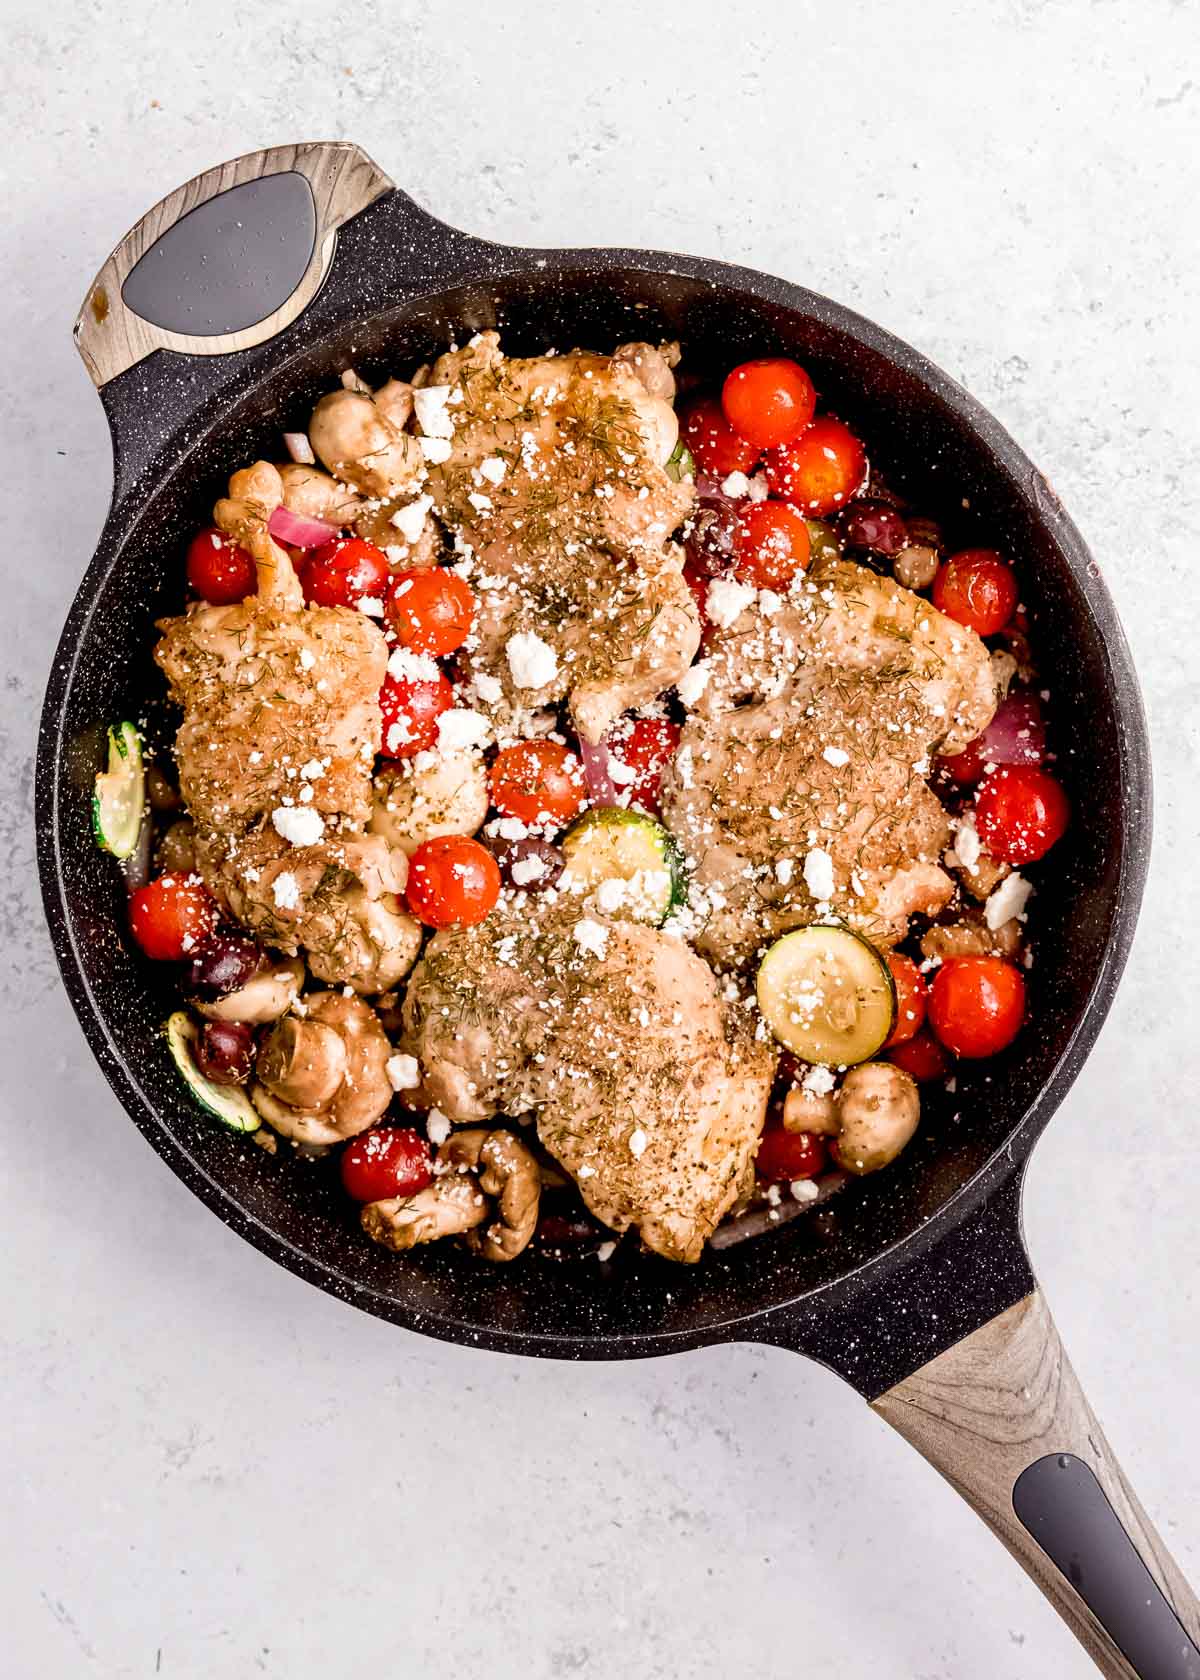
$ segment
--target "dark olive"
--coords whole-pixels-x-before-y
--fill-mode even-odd
[[[219,932],[210,935],[188,965],[187,988],[207,997],[218,997],[238,990],[250,980],[265,963],[264,951],[253,940],[241,935]]]
[[[194,1059],[201,1073],[212,1082],[223,1085],[238,1085],[247,1082],[253,1067],[255,1038],[253,1026],[243,1023],[206,1020],[194,1044]]]
[[[541,839],[532,837],[509,842],[493,841],[490,845],[506,883],[515,889],[527,892],[540,892],[557,885],[565,866],[565,858],[560,849]],[[540,867],[535,873],[533,865],[539,863]]]
[[[717,576],[730,571],[735,561],[739,515],[737,508],[728,501],[702,501],[683,532],[684,545],[690,564],[704,575]]]
[[[840,536],[849,547],[863,549],[889,556],[896,554],[905,547],[909,539],[906,521],[895,509],[879,503],[863,501],[850,504],[838,515],[837,526]]]

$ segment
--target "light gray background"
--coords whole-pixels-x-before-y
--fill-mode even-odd
[[[1028,1239],[1070,1349],[1114,1442],[1184,1565],[1200,1576],[1200,1463],[1196,1449],[1198,962],[1196,572],[1198,548],[1198,10],[1184,0],[903,0],[777,5],[286,3],[6,3],[3,453],[9,485],[3,652],[3,1008],[5,1241],[0,1610],[6,1676],[232,1679],[363,1674],[522,1677],[830,1676],[840,1680],[1002,1680],[1093,1671],[977,1519],[833,1377],[782,1352],[730,1347],[664,1362],[571,1368],[443,1347],[364,1317],[273,1268],[192,1199],[126,1121],[90,1059],[57,980],[33,879],[30,792],[35,718],[53,644],[107,504],[110,462],[100,408],[69,337],[87,283],[119,235],[166,190],[226,156],[294,138],[351,137],[444,219],[508,241],[652,245],[711,254],[777,271],[850,303],[933,355],[1000,415],[1050,476],[1095,548],[1130,632],[1152,715],[1159,792],[1156,865],[1127,980],[1098,1048],[1033,1161],[1027,1201]]]

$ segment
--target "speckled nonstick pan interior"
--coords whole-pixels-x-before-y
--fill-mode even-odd
[[[540,1356],[618,1359],[730,1340],[764,1340],[813,1356],[839,1372],[971,1498],[1109,1674],[1200,1678],[1200,1609],[1124,1482],[1067,1364],[1021,1243],[1019,1184],[1031,1147],[1078,1072],[1114,995],[1138,913],[1150,836],[1150,776],[1144,716],[1125,640],[1092,559],[1049,485],[1003,429],[963,389],[903,343],[831,301],[763,273],[690,257],[634,250],[525,251],[469,238],[428,216],[352,145],[282,147],[214,169],[158,204],[113,253],[88,295],[76,334],[112,426],[115,486],[112,508],[64,629],[47,690],[38,755],[37,838],[46,908],[65,983],[95,1055],[128,1113],[161,1155],[225,1222],[295,1273],[378,1316],[443,1339]],[[1089,811],[1037,872],[1036,963],[1028,979],[1032,1024],[1002,1059],[960,1070],[955,1094],[926,1096],[919,1138],[891,1169],[848,1188],[823,1211],[685,1268],[633,1253],[608,1269],[527,1253],[510,1266],[486,1266],[449,1243],[396,1256],[365,1240],[331,1176],[282,1154],[272,1159],[194,1108],[174,1070],[159,1029],[173,1002],[171,982],[130,949],[120,874],[91,842],[88,798],[108,720],[138,713],[160,685],[150,659],[154,620],[183,604],[181,552],[230,471],[259,455],[278,456],[280,429],[303,429],[312,402],[351,363],[368,377],[411,368],[455,339],[494,325],[511,353],[677,336],[690,371],[717,375],[745,356],[785,350],[809,368],[824,401],[856,426],[885,475],[948,523],[955,540],[993,543],[1016,557],[1041,669],[1051,683],[1060,774],[1077,809]],[[1084,1558],[1071,1583],[1051,1531],[1067,1512],[1065,1545]]]

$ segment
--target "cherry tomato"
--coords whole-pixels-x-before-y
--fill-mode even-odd
[[[861,488],[868,470],[864,446],[843,422],[827,415],[816,420],[794,439],[767,453],[763,462],[772,493],[807,514],[825,515],[843,506]]]
[[[1059,783],[1044,770],[1028,765],[1005,765],[985,776],[976,795],[975,823],[986,850],[994,858],[1017,865],[1040,860],[1062,836],[1069,824],[1070,805]]]
[[[500,870],[494,856],[479,842],[463,836],[439,836],[421,843],[410,856],[406,897],[411,912],[428,927],[473,926],[483,921],[495,906],[501,886]]]
[[[659,809],[662,776],[678,747],[681,732],[679,726],[665,718],[644,718],[636,720],[625,737],[617,741],[611,749],[614,757],[632,771],[637,771],[637,778],[628,788],[632,802],[654,813]]]
[[[197,533],[189,545],[186,564],[187,581],[192,590],[208,603],[218,605],[231,604],[240,601],[256,590],[257,580],[255,563],[248,552],[215,527],[209,527]]]
[[[129,902],[129,914],[133,935],[147,956],[160,961],[180,961],[192,955],[218,924],[217,906],[207,889],[196,876],[164,874],[132,893]]]
[[[444,567],[404,571],[392,576],[385,599],[385,616],[402,646],[416,652],[436,656],[448,655],[460,648],[470,632],[475,606],[473,592],[461,577]]]
[[[736,471],[749,472],[758,459],[759,448],[733,431],[726,418],[720,402],[715,397],[704,397],[695,402],[683,417],[681,427],[683,440],[704,472],[721,479]]]
[[[707,611],[707,595],[710,579],[696,570],[689,563],[684,569],[683,575],[695,601],[700,620],[702,643],[710,632],[712,627]]]
[[[735,433],[760,449],[780,445],[794,437],[811,422],[815,409],[815,392],[811,379],[801,366],[789,358],[762,358],[743,363],[733,369],[724,382],[721,401],[725,416]]]
[[[1036,695],[1014,688],[1001,703],[992,721],[985,730],[957,754],[937,759],[938,772],[960,786],[974,786],[982,777],[987,765],[1036,765],[1045,756],[1045,726],[1040,702]]]
[[[804,570],[810,559],[810,537],[806,522],[793,508],[780,501],[765,501],[749,507],[740,521],[738,536],[737,575],[761,588],[782,592],[787,590],[797,573]]]
[[[542,740],[524,742],[499,750],[491,769],[491,803],[502,813],[530,824],[563,826],[579,813],[587,801],[587,791],[580,760],[563,746]]]
[[[924,978],[915,962],[908,956],[895,952],[888,954],[887,960],[896,990],[896,1017],[892,1031],[884,1045],[885,1050],[906,1043],[913,1039],[923,1024],[926,1016],[928,989]]]
[[[969,956],[949,960],[938,969],[932,984],[928,1006],[930,1023],[939,1040],[959,1057],[975,1059],[994,1055],[1011,1043],[1023,1022],[1026,989],[1022,975],[1012,963],[996,956]]]
[[[920,1084],[944,1078],[949,1072],[952,1064],[948,1052],[926,1027],[921,1029],[910,1039],[891,1048],[887,1054],[887,1059],[907,1073]]]
[[[382,752],[389,757],[404,758],[430,748],[437,742],[437,719],[454,705],[454,691],[445,674],[439,671],[436,678],[426,679],[395,678],[388,674],[380,691],[379,702],[382,714]]]
[[[971,549],[958,552],[941,565],[935,577],[932,589],[933,604],[940,612],[986,637],[996,634],[1009,623],[1018,602],[1018,590],[1014,571],[993,549]]]
[[[364,598],[382,599],[392,575],[386,555],[373,544],[357,537],[339,537],[313,550],[301,568],[300,579],[306,602],[329,607],[351,607]]]
[[[415,1195],[433,1181],[431,1154],[427,1141],[413,1128],[378,1126],[353,1139],[342,1152],[340,1165],[343,1187],[354,1200],[365,1203]]]
[[[790,1132],[781,1127],[770,1126],[762,1133],[755,1161],[755,1169],[759,1178],[772,1182],[814,1178],[824,1170],[828,1161],[828,1146],[824,1135],[807,1132]]]

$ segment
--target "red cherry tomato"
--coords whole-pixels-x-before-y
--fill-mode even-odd
[[[683,575],[695,601],[700,619],[702,645],[711,630],[711,622],[707,613],[707,595],[710,578],[698,572],[690,564],[684,567]]]
[[[388,757],[405,758],[432,747],[437,741],[437,719],[454,705],[454,689],[444,674],[439,671],[437,677],[429,680],[386,677],[379,696],[382,719],[381,750]]]
[[[887,960],[896,990],[896,1017],[892,1031],[884,1045],[885,1050],[911,1041],[924,1023],[926,1015],[928,989],[924,978],[915,962],[908,956],[893,952],[888,955]]]
[[[1023,1021],[1025,1001],[1024,979],[1016,967],[1005,959],[992,956],[969,956],[946,961],[934,976],[929,999],[929,1020],[939,1040],[959,1057],[975,1059],[993,1056],[1012,1042]]]
[[[824,516],[843,506],[861,487],[868,471],[864,446],[843,422],[827,415],[816,420],[794,439],[767,453],[763,463],[772,493],[809,515]]]
[[[352,1140],[341,1153],[340,1168],[343,1187],[354,1200],[365,1203],[415,1195],[433,1181],[431,1154],[427,1141],[413,1128],[380,1126],[372,1129]]]
[[[629,785],[630,801],[654,813],[658,812],[662,777],[665,769],[677,750],[681,732],[679,726],[665,718],[642,718],[634,722],[627,735],[613,743],[611,750],[613,756],[630,770],[637,772],[637,780]]]
[[[1034,766],[1006,765],[991,772],[981,783],[976,797],[975,823],[986,850],[994,858],[1013,864],[1031,863],[1043,857],[1065,832],[1070,818],[1070,804],[1059,783],[1046,772]]]
[[[718,400],[713,397],[704,397],[695,402],[682,417],[681,430],[683,440],[704,472],[722,479],[734,471],[749,472],[758,459],[759,448],[733,431]]]
[[[133,935],[147,956],[160,961],[180,961],[193,954],[215,928],[218,920],[217,906],[204,884],[194,876],[165,874],[130,894],[129,913]]]
[[[500,870],[493,855],[475,840],[461,836],[439,836],[421,843],[410,856],[406,895],[409,908],[416,917],[429,927],[472,926],[482,922],[495,906],[501,886]]]
[[[514,817],[529,824],[563,826],[581,811],[587,800],[587,790],[580,760],[563,746],[547,741],[526,741],[499,751],[491,767],[491,802],[502,814]]]
[[[811,544],[808,527],[801,515],[783,501],[765,501],[751,506],[743,515],[739,525],[736,570],[738,576],[760,588],[781,592],[786,591],[797,573],[804,570],[809,561]]]
[[[248,552],[213,526],[196,533],[189,546],[186,564],[187,581],[192,590],[208,603],[218,605],[231,604],[240,601],[256,590],[257,580],[255,563]]]
[[[392,576],[385,599],[385,616],[402,646],[416,652],[436,656],[448,655],[460,648],[470,632],[475,610],[474,594],[463,579],[444,567],[404,571]]]
[[[828,1144],[823,1135],[807,1132],[790,1132],[781,1127],[771,1126],[763,1131],[755,1160],[755,1169],[758,1177],[769,1182],[791,1181],[816,1177],[825,1169],[828,1161]]]
[[[997,552],[987,549],[961,550],[941,565],[935,577],[932,589],[933,604],[942,613],[985,637],[996,634],[1009,623],[1018,602],[1018,590],[1015,574]]]
[[[352,607],[361,599],[382,599],[391,577],[391,570],[385,554],[373,544],[357,537],[339,537],[313,550],[301,568],[300,579],[306,601],[312,604],[330,607]]]
[[[811,379],[801,366],[789,358],[762,358],[743,363],[733,369],[724,382],[721,401],[725,416],[735,433],[760,449],[780,445],[792,439],[811,422],[815,409],[815,392]]]
[[[926,1083],[943,1078],[950,1072],[952,1062],[947,1050],[926,1027],[918,1031],[912,1038],[889,1049],[886,1058],[907,1073],[919,1083]]]

